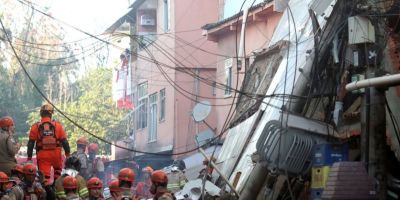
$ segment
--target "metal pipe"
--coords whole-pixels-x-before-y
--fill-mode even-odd
[[[229,181],[222,173],[217,167],[213,161],[209,160],[209,159],[205,152],[202,148],[199,148],[200,153],[210,162],[212,166],[215,170],[227,184],[231,189],[237,196],[238,197],[240,197],[239,193],[236,190],[233,186]]]
[[[244,61],[244,58],[246,54],[244,47],[245,36],[245,32],[247,20],[248,13],[249,9],[247,8],[248,9],[244,9],[243,16],[241,31],[240,39],[239,44],[239,51],[238,53],[239,57],[240,65],[243,65]],[[241,66],[237,66],[238,70],[242,67]]]
[[[352,82],[346,85],[346,90],[349,91],[357,90],[357,89],[369,87],[378,87],[391,86],[400,85],[400,72],[399,74],[389,75],[384,76],[380,77],[372,78],[363,80]]]
[[[268,168],[263,164],[259,162],[254,166],[254,167],[251,173],[250,174],[246,184],[246,186],[242,191],[241,196],[238,200],[256,199],[262,188],[264,182],[268,173]]]

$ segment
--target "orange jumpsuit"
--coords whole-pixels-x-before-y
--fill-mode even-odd
[[[38,123],[33,124],[30,131],[29,136],[29,141],[36,141],[36,149],[38,169],[42,172],[47,180],[51,178],[51,166],[54,170],[54,181],[61,175],[62,165],[61,142],[67,139],[66,134],[62,126],[59,122],[52,121],[50,117],[44,117],[41,119],[41,123],[48,122],[53,122],[55,127],[55,134],[57,142],[56,148],[52,150],[42,149],[42,141],[40,141],[40,134],[39,127]],[[68,148],[64,147],[65,152],[68,157],[70,152],[70,151],[68,144]],[[29,157],[29,151],[28,154]]]

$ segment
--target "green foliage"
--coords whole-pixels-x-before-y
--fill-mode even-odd
[[[64,110],[66,114],[80,125],[97,136],[105,139],[109,141],[123,138],[125,135],[114,131],[118,129],[118,124],[122,118],[126,113],[118,109],[113,105],[112,96],[111,79],[112,81],[112,70],[107,68],[99,68],[91,71],[80,80],[78,82],[81,94],[77,100],[71,103],[68,103]],[[104,153],[109,154],[111,150],[109,145],[107,145],[86,133],[65,119],[63,121],[65,129],[68,133],[71,147],[76,148],[75,142],[79,137],[84,136],[88,137],[90,142],[98,143],[100,148],[100,153]]]
[[[65,33],[60,24],[52,19],[35,14],[31,9],[21,5],[17,1],[7,0],[2,4],[2,21],[13,37],[13,43],[18,55],[35,83],[45,95],[71,118],[86,129],[100,137],[109,140],[121,139],[124,135],[124,129],[116,125],[124,115],[123,111],[116,109],[112,100],[111,91],[112,70],[104,68],[92,70],[78,80],[79,65],[73,51],[74,45],[68,44],[64,40]],[[26,145],[27,135],[31,124],[40,120],[39,109],[44,100],[27,77],[13,53],[9,44],[4,38],[0,38],[0,116],[9,115],[13,117],[16,124],[16,131],[21,143]],[[56,112],[54,119],[61,121],[69,137],[71,147],[76,148],[75,142],[78,137],[85,136],[89,138],[90,142],[95,142],[99,144],[101,153],[110,153],[110,147],[88,135]],[[44,44],[55,44],[53,45],[42,45]]]

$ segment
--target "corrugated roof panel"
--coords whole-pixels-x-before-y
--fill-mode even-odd
[[[308,6],[311,0],[292,0],[289,4],[291,10],[291,14],[287,8],[281,19],[271,40],[270,45],[273,45],[281,41],[289,41],[289,49],[285,48],[281,49],[283,58],[267,92],[266,95],[275,94],[291,94],[293,89],[296,91],[301,91],[305,86],[305,77],[297,70],[302,67],[304,71],[308,71],[313,61],[312,57],[306,53],[309,50],[314,48],[314,44],[312,26],[312,22],[307,11],[309,8]],[[287,103],[288,99],[286,97],[285,102],[281,99],[273,98],[265,98],[264,102],[259,108],[265,111],[252,137],[250,142],[246,147],[245,152],[235,169],[231,174],[230,181],[233,182],[234,175],[238,172],[242,173],[237,186],[237,191],[242,191],[249,176],[254,166],[250,156],[256,151],[256,144],[266,124],[271,120],[278,120],[281,116],[280,109],[284,103]],[[238,125],[237,129],[243,128],[248,130],[252,129],[243,123]],[[324,27],[325,23],[321,23],[320,26]],[[296,82],[295,87],[293,87],[293,82]],[[297,37],[297,49],[296,46],[296,35]],[[225,142],[224,146],[230,144]],[[329,18],[329,15],[324,16]],[[293,18],[291,15],[293,12]]]

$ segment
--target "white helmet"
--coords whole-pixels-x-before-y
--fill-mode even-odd
[[[180,169],[176,166],[172,166],[171,171],[175,171],[175,172],[179,170]]]

